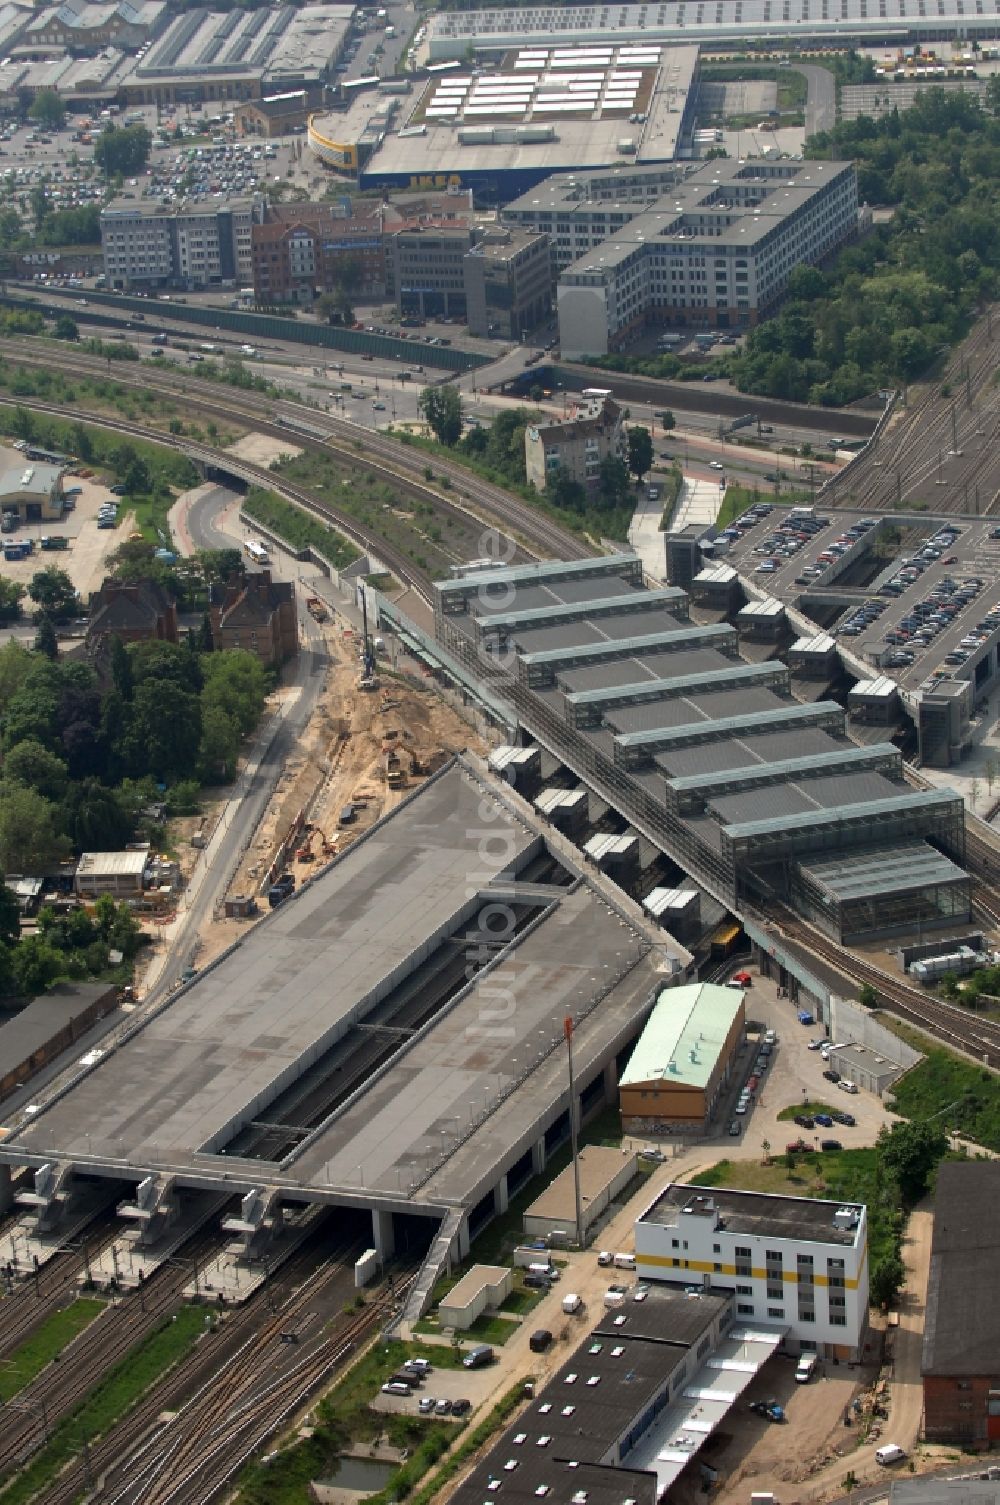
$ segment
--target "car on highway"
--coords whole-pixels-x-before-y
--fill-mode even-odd
[[[722,462],[715,460],[709,462],[709,468],[718,471],[723,471],[725,467]]]

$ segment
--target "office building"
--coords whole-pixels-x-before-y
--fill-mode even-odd
[[[543,492],[555,473],[565,473],[573,480],[593,489],[599,484],[602,463],[609,458],[624,459],[626,441],[621,408],[611,397],[591,404],[575,417],[530,425],[525,430],[525,453],[527,481]]]
[[[1000,1166],[995,1162],[944,1162],[938,1166],[926,1315],[921,1368],[924,1404],[924,1434],[928,1442],[956,1445],[969,1450],[985,1449],[1000,1443],[1000,1306],[996,1299],[996,1273],[1000,1252]]]
[[[237,106],[233,113],[233,121],[236,134],[241,137],[253,136],[268,139],[304,130],[310,111],[323,104],[324,85],[319,84],[249,101]]]
[[[444,317],[464,319],[466,314],[465,257],[476,242],[476,231],[468,222],[429,220],[397,230],[389,239],[389,272],[397,306],[402,313],[427,318]]]
[[[548,317],[552,305],[549,236],[514,228],[499,228],[489,232],[464,256],[464,273],[468,327],[471,334],[481,336],[493,335],[518,341]]]
[[[867,1208],[863,1205],[717,1188],[702,1190],[696,1186],[673,1183],[660,1193],[635,1223],[635,1248],[638,1274],[644,1279],[703,1284],[705,1289],[734,1292],[736,1318],[783,1326],[787,1348],[853,1362],[863,1357],[868,1319],[868,1247]]]
[[[755,159],[747,161],[712,161],[694,172],[650,209],[632,218],[566,268],[559,277],[557,296],[561,354],[572,359],[624,349],[649,325],[664,324],[741,329],[755,324],[778,303],[794,266],[819,262],[858,232],[857,174],[851,163]]]
[[[662,993],[618,1082],[623,1134],[648,1135],[696,1135],[708,1132],[721,1095],[731,1079],[745,1036],[745,1011],[743,990],[707,983],[696,983]]]
[[[263,219],[264,199],[255,197],[214,201],[186,201],[170,208],[152,201],[115,199],[101,211],[101,233],[105,275],[110,288],[124,290],[173,286],[190,290],[214,286],[249,285],[253,271],[252,226]]]

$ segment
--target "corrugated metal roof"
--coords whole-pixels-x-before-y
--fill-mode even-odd
[[[139,850],[127,850],[115,852],[83,852],[80,857],[76,873],[77,879],[100,877],[141,876],[150,860],[151,854],[147,847]]]
[[[889,698],[898,693],[898,684],[893,679],[883,676],[870,679],[858,681],[850,692],[850,697],[883,698]]]
[[[777,782],[825,769],[832,771],[850,769],[853,765],[864,764],[881,755],[894,764],[898,761],[899,753],[890,743],[873,747],[832,747],[826,752],[767,763],[759,761],[738,770],[732,768],[710,774],[705,771],[668,779],[669,786],[678,793],[704,790],[707,794],[714,785],[721,788],[744,777],[748,781],[766,778]]]
[[[725,624],[698,626],[691,624],[683,627],[676,623],[674,629],[627,637],[614,641],[589,642],[568,647],[553,647],[521,654],[521,661],[530,667],[564,663],[568,666],[573,662],[584,663],[603,654],[616,654],[641,656],[645,650],[671,650],[688,645],[693,649],[735,642],[736,634],[733,628]]]
[[[962,804],[960,796],[946,789],[913,791],[882,800],[868,800],[826,809],[813,809],[807,812],[791,814],[785,817],[756,819],[737,823],[726,828],[726,833],[731,841],[816,825],[825,827],[835,821],[858,822],[891,814],[903,814],[908,810],[922,811],[932,807],[953,807],[957,815],[961,813]]]
[[[703,1087],[707,1084],[733,1024],[743,1014],[743,991],[706,983],[701,983],[665,990],[660,996],[620,1079],[621,1087],[651,1081]]]
[[[922,840],[852,851],[851,854],[798,863],[801,873],[841,902],[919,888],[932,884],[967,882],[967,875],[955,863]]]
[[[494,570],[485,570],[437,583],[437,589],[443,597],[474,593],[481,585],[486,587],[557,582],[573,576],[579,577],[588,575],[607,576],[615,573],[625,566],[635,563],[636,556],[632,554],[619,554],[567,561],[544,561],[525,565],[500,567]]]
[[[826,720],[843,722],[843,710],[835,701],[823,701],[808,705],[784,705],[773,696],[765,693],[765,706],[752,703],[741,712],[716,719],[691,716],[689,707],[686,721],[664,720],[662,729],[652,725],[622,727],[617,740],[624,746],[656,745],[659,731],[663,733],[665,747],[669,741],[668,733],[672,731],[679,742],[691,737],[695,742],[700,738],[714,741],[746,730],[763,729],[769,724],[790,726],[814,723]],[[683,701],[664,704],[661,709],[682,713],[689,704]],[[652,711],[656,707],[635,707],[629,713]],[[618,719],[623,721],[624,713],[615,713]],[[748,692],[747,699],[761,692]],[[717,705],[722,697],[717,697]]]

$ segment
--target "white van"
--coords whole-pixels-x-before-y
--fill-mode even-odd
[[[895,1464],[905,1459],[907,1455],[905,1450],[897,1444],[887,1444],[877,1449],[875,1454],[876,1462],[881,1465],[886,1466]]]
[[[580,1310],[583,1304],[580,1296],[575,1293],[569,1293],[562,1299],[562,1309],[565,1314],[574,1314]]]
[[[796,1383],[809,1383],[817,1369],[817,1355],[813,1353],[802,1353],[799,1358],[795,1376]]]
[[[615,1253],[613,1262],[615,1267],[621,1269],[632,1270],[636,1270],[636,1258],[634,1254],[630,1253]]]

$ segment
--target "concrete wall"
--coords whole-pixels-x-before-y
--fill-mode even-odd
[[[557,305],[561,354],[564,359],[575,359],[581,356],[604,354],[609,350],[608,314],[606,296],[602,288],[560,285],[557,289]]]
[[[881,1095],[902,1072],[908,1070],[923,1059],[922,1054],[901,1040],[868,1011],[853,1001],[830,994],[830,1023],[831,1039],[865,1045],[873,1053],[870,1071],[864,1069],[856,1076],[852,1062],[852,1078],[860,1086]],[[876,1056],[884,1058],[881,1064],[875,1061]],[[894,1063],[898,1069],[892,1070],[888,1063]]]

